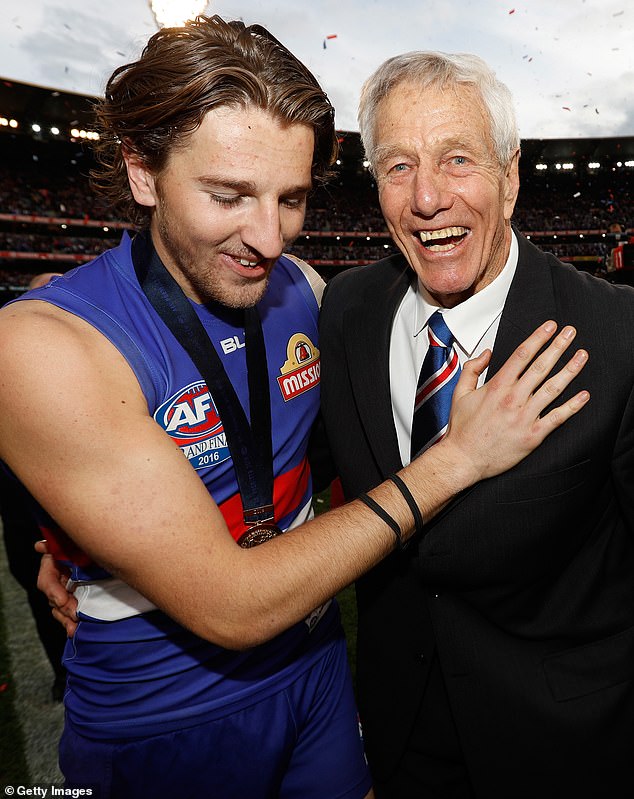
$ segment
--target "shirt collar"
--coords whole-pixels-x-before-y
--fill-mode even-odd
[[[501,314],[516,270],[518,258],[518,245],[515,233],[511,230],[511,241],[509,255],[502,271],[489,285],[466,300],[452,308],[443,310],[443,318],[453,335],[456,342],[465,353],[467,357],[471,357],[481,339]],[[440,307],[418,280],[417,282],[417,297],[413,335],[417,336],[426,326],[432,314]]]

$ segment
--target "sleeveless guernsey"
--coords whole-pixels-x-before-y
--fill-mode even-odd
[[[341,632],[337,604],[332,601],[274,639],[248,651],[232,652],[200,639],[162,613],[140,595],[89,560],[38,507],[51,552],[70,566],[76,589],[80,622],[74,638],[67,643],[64,661],[69,677],[65,700],[68,722],[84,736],[107,740],[126,739],[184,728],[237,711],[285,687],[319,658],[322,648]],[[187,355],[148,302],[137,281],[131,255],[131,239],[125,234],[120,246],[19,299],[47,301],[87,321],[109,339],[130,364],[146,397],[150,416],[181,449],[220,508],[234,539],[244,532],[241,502],[221,420],[205,383]],[[320,366],[317,328],[319,301],[309,279],[307,265],[283,255],[272,270],[268,289],[258,306],[266,345],[271,403],[276,523],[284,530],[302,523],[311,514],[312,487],[306,445],[318,410]],[[245,409],[249,413],[243,329],[232,310],[193,304]]]

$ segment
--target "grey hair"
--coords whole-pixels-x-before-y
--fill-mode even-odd
[[[387,94],[402,83],[414,83],[422,88],[437,87],[452,87],[458,84],[471,84],[479,93],[490,118],[491,132],[495,153],[501,166],[506,165],[520,145],[520,140],[512,96],[508,87],[497,78],[493,70],[478,56],[464,53],[454,54],[426,51],[414,51],[392,57],[384,62],[364,83],[361,93],[358,115],[361,138],[367,159],[372,166],[376,144],[375,137],[377,107]]]

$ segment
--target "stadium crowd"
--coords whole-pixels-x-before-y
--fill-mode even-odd
[[[91,164],[90,153],[85,150],[60,158],[40,144],[30,153],[21,140],[15,147],[4,147],[0,173],[0,300],[7,299],[7,291],[22,291],[34,274],[43,270],[42,261],[54,262],[55,270],[64,271],[98,254],[119,240],[122,225],[109,227],[116,219],[103,201],[91,191],[87,176]],[[583,268],[602,274],[612,249],[618,241],[608,230],[616,224],[625,233],[634,229],[634,200],[626,177],[589,175],[581,178],[570,175],[556,175],[553,179],[533,175],[526,164],[522,178],[522,192],[513,218],[518,228],[544,249]],[[294,254],[312,263],[327,278],[347,265],[368,263],[395,252],[376,199],[376,189],[369,172],[359,165],[356,170],[341,172],[330,185],[316,190],[310,200],[303,232],[291,249]]]

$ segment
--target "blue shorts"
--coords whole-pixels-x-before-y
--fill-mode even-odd
[[[60,744],[60,764],[68,788],[91,787],[97,799],[269,799],[363,799],[371,787],[354,698],[344,638],[338,638],[325,648],[323,657],[285,689],[231,715],[200,725],[147,738],[120,742],[94,741],[76,733],[68,720]]]

